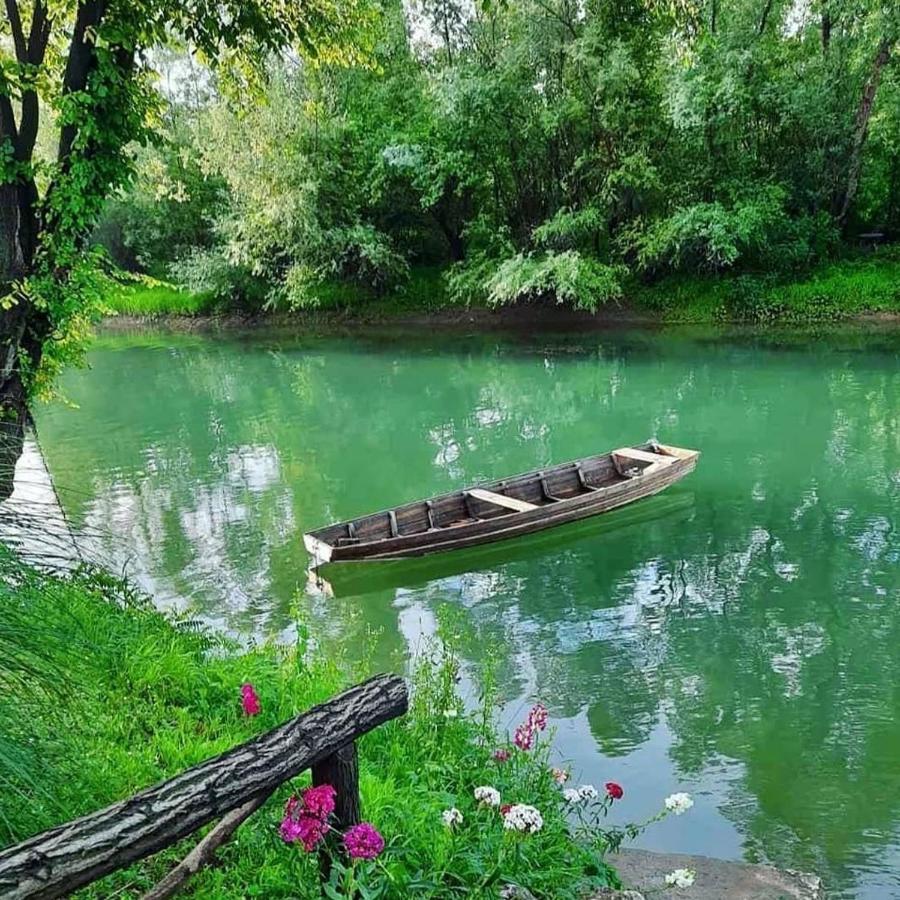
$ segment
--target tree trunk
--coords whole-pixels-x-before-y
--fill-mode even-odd
[[[376,726],[405,713],[409,704],[404,679],[394,675],[379,675],[359,685],[268,732],[236,748],[98,812],[57,827],[0,852],[0,895],[6,900],[44,900],[64,896],[116,870],[168,847],[210,822],[247,803],[330,756]]]
[[[893,42],[892,38],[883,38],[879,46],[868,79],[864,86],[857,112],[853,143],[848,167],[846,185],[838,214],[838,223],[843,230],[846,226],[848,217],[858,189],[861,170],[863,149],[867,138],[870,118],[882,72],[889,61]]]

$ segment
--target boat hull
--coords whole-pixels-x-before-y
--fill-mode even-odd
[[[322,539],[321,530],[304,535],[305,547],[317,564],[326,562],[403,559],[476,546],[525,535],[599,515],[659,493],[686,476],[695,468],[699,455],[697,451],[665,447],[665,464],[657,463],[649,465],[638,475],[567,498],[521,510],[517,509],[492,518],[454,526],[429,529],[409,534],[397,534],[375,540],[336,544]],[[491,492],[472,488],[473,496],[479,498]],[[590,461],[585,460],[568,465],[578,467]],[[631,452],[652,456],[640,450]]]

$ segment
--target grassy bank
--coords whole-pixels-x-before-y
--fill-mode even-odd
[[[802,324],[839,321],[877,314],[900,315],[900,256],[882,255],[830,263],[796,276],[739,275],[672,277],[650,285],[632,284],[622,305],[610,304],[601,308],[594,318],[604,320],[626,317],[676,323],[710,323],[733,322]],[[449,303],[440,268],[414,270],[407,285],[400,292],[381,298],[357,287],[339,284],[322,285],[314,305],[294,312],[256,310],[283,321],[295,318],[315,322],[355,320],[430,319],[440,323],[478,312],[476,322],[491,317],[489,309],[467,310]],[[163,282],[138,280],[123,285],[109,297],[108,306],[117,315],[143,318],[252,314],[253,309],[216,300],[212,295],[187,293]],[[545,319],[592,318],[562,307],[551,306],[542,312]],[[516,308],[507,308],[503,314],[504,321],[515,321]],[[527,314],[531,315],[537,310],[532,305]]]
[[[757,275],[711,277],[669,278],[653,285],[634,289],[632,295],[637,306],[652,311],[671,322],[739,322],[796,324],[839,321],[871,314],[900,314],[900,257],[880,256],[830,263],[793,278]]]
[[[334,646],[309,647],[302,626],[297,647],[239,650],[186,625],[173,625],[125,583],[93,571],[62,578],[37,573],[4,552],[0,557],[0,680],[5,696],[0,715],[0,845],[11,843],[52,825],[102,807],[272,727],[368,674],[365,648],[353,648],[362,658],[351,662]],[[444,644],[435,644],[415,669],[411,713],[363,738],[360,746],[363,813],[385,837],[386,849],[376,861],[359,865],[354,875],[370,887],[366,897],[495,897],[504,884],[524,885],[538,897],[581,897],[593,887],[617,881],[601,860],[606,849],[621,840],[622,832],[603,830],[600,822],[613,800],[600,787],[600,797],[579,799],[578,815],[587,827],[575,834],[566,815],[573,810],[549,764],[550,732],[541,732],[538,706],[528,750],[520,749],[491,726],[492,692],[487,689],[482,710],[467,715],[455,693],[457,662]],[[241,828],[219,855],[221,864],[199,873],[190,890],[196,897],[319,897],[316,858],[278,836],[283,803],[306,777],[285,788]],[[112,876],[83,893],[93,897],[138,897],[188,849],[183,845]],[[476,801],[473,790],[480,785],[495,786],[504,802],[534,805],[544,820],[539,834],[523,834],[506,827],[502,810]],[[253,684],[262,704],[259,715],[247,716],[238,698],[245,682]],[[443,813],[458,808],[463,821],[447,826]],[[364,896],[337,888],[330,896]]]
[[[110,314],[141,317],[188,316],[209,315],[215,313],[217,305],[213,296],[209,294],[184,291],[169,283],[149,278],[137,278],[118,284],[103,301]]]

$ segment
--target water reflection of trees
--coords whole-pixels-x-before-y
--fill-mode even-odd
[[[96,354],[92,376],[69,381],[80,411],[55,410],[41,417],[42,437],[71,518],[95,529],[105,522],[114,559],[132,558],[163,596],[191,596],[207,614],[238,630],[280,631],[291,618],[293,592],[305,579],[300,533],[307,527],[488,477],[531,468],[652,434],[705,451],[699,469],[683,489],[694,496],[688,509],[631,527],[578,535],[573,542],[400,588],[308,601],[315,627],[350,649],[374,641],[375,662],[392,666],[416,629],[403,623],[446,606],[460,610],[466,623],[463,652],[474,666],[490,653],[509,697],[538,690],[559,717],[584,713],[599,747],[609,756],[628,754],[664,719],[672,735],[672,762],[682,774],[701,773],[724,758],[742,763],[742,798],[725,808],[745,836],[750,851],[773,860],[824,868],[863,861],[890,838],[898,818],[900,779],[893,759],[900,742],[900,626],[897,511],[900,494],[900,379],[894,357],[752,346],[605,337],[587,349],[480,343],[443,353],[405,344],[359,347],[323,342],[268,347],[223,343]]]

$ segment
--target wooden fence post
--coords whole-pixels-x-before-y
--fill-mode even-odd
[[[358,756],[356,742],[350,742],[312,767],[312,780],[314,785],[331,784],[336,790],[334,815],[337,829],[342,832],[361,821],[361,802],[359,790]],[[340,852],[340,841],[331,834],[319,855],[319,865],[321,878],[325,882],[329,881],[334,855]]]
[[[335,817],[338,829],[343,831],[361,821],[357,746],[355,742],[350,742],[331,755],[312,766],[312,780],[314,785],[329,784],[336,789],[335,808]]]

